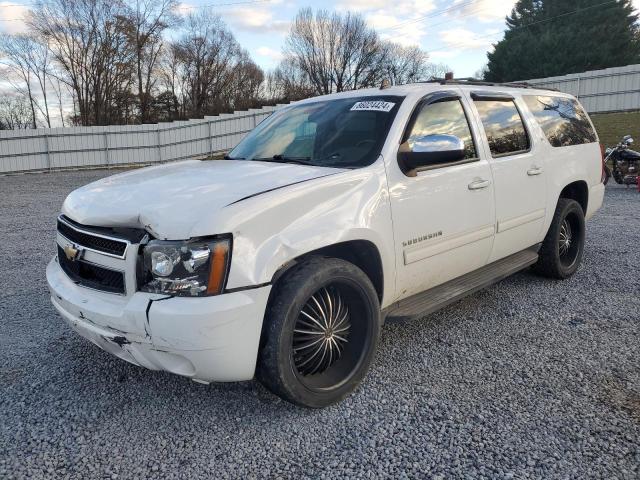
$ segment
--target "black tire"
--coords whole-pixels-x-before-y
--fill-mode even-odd
[[[533,269],[538,273],[549,278],[566,279],[576,272],[581,262],[583,254],[585,241],[585,227],[584,212],[580,204],[574,200],[561,198],[558,202],[551,225],[539,252],[539,259]]]
[[[366,374],[373,359],[377,344],[381,325],[379,301],[376,291],[367,275],[355,265],[339,259],[320,257],[310,257],[294,267],[281,278],[275,286],[265,317],[256,375],[259,381],[272,392],[284,399],[298,405],[313,408],[322,408],[338,402],[354,391]],[[320,323],[310,321],[311,317],[319,320],[326,328],[320,330]],[[321,354],[315,349],[324,349]],[[324,357],[330,351],[331,357]]]
[[[611,177],[611,172],[610,168],[606,165],[604,167],[605,177],[603,183],[606,186],[608,184],[609,180]]]
[[[613,177],[617,184],[623,184],[624,182],[624,174],[617,169],[614,169],[612,173]]]

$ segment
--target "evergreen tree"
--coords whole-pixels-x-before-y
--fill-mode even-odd
[[[494,51],[488,54],[489,61],[485,79],[489,81],[503,82],[548,77],[640,63],[640,39],[638,19],[630,0],[618,0],[605,3],[604,0],[519,0],[506,20],[507,26],[504,39],[497,43]]]

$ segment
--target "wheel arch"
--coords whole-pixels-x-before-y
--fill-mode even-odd
[[[559,198],[564,198],[574,200],[580,204],[585,215],[587,214],[588,204],[589,198],[589,189],[587,183],[582,180],[578,180],[580,181],[575,181],[565,186],[560,193]]]
[[[319,248],[305,253],[289,261],[280,267],[273,275],[271,282],[275,290],[278,282],[291,268],[308,258],[315,256],[321,256],[341,259],[353,264],[362,270],[371,281],[377,293],[379,301],[382,303],[384,291],[384,272],[381,254],[379,250],[375,244],[368,240],[348,240]]]

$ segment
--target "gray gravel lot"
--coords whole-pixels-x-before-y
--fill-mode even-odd
[[[415,323],[385,325],[375,364],[360,390],[341,404],[321,411],[304,410],[278,400],[255,382],[205,386],[169,374],[144,370],[113,357],[71,333],[49,303],[44,275],[45,265],[53,254],[54,219],[66,194],[76,187],[108,174],[104,171],[77,172],[0,177],[0,232],[3,247],[0,297],[0,477],[183,478],[298,478],[373,477],[598,478],[640,478],[640,193],[615,186],[608,188],[605,207],[588,225],[588,239],[583,268],[569,281],[557,282],[522,273]]]

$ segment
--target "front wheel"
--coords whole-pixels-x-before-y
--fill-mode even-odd
[[[585,227],[584,212],[580,204],[574,200],[561,198],[558,202],[551,225],[539,252],[539,259],[534,268],[538,273],[551,278],[562,279],[568,278],[576,272],[581,262],[584,249],[585,237]]]
[[[377,344],[380,328],[380,308],[376,291],[366,274],[353,264],[339,259],[320,257],[313,257],[302,262],[285,275],[276,286],[265,317],[262,346],[259,355],[257,370],[257,379],[270,390],[284,399],[296,404],[312,408],[322,408],[342,400],[353,391],[364,377],[372,361]]]

